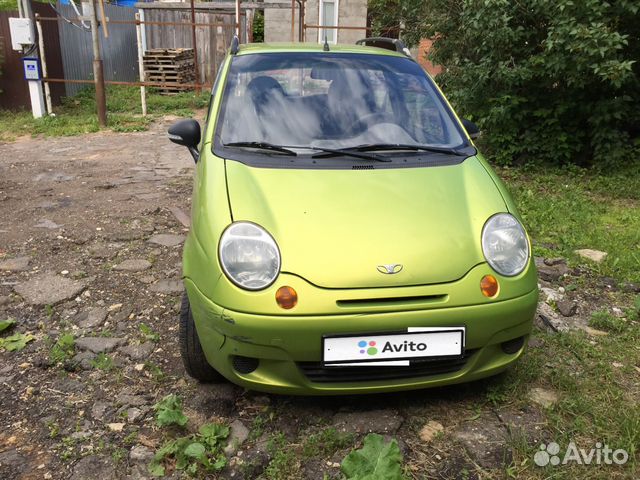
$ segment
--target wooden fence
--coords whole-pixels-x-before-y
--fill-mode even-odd
[[[235,33],[235,14],[230,12],[195,11],[197,56],[198,60],[199,83],[213,84],[218,68]],[[178,8],[171,4],[165,6],[161,3],[136,4],[136,6],[143,10],[144,22],[154,22],[181,23],[179,25],[145,24],[146,49],[165,48],[193,48],[191,20],[191,14],[188,3],[183,3],[184,7]],[[246,41],[250,20],[249,15],[242,13],[240,27],[242,40]]]

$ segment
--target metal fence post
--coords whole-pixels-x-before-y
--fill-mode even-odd
[[[106,109],[106,100],[103,67],[103,63],[100,56],[100,50],[98,24],[96,8],[96,0],[92,0],[91,5],[92,9],[90,18],[91,24],[91,29],[93,52],[94,59],[93,62],[93,66],[95,90],[96,101],[98,120],[101,127],[105,127],[107,124]]]
[[[48,76],[46,59],[44,47],[44,40],[41,22],[40,21],[40,14],[35,14],[36,24],[38,35],[38,39],[39,53],[41,61],[42,74],[45,79]],[[50,88],[49,83],[43,79],[47,112],[48,114],[52,114],[52,104]]]
[[[136,24],[137,44],[140,82],[145,82],[145,76],[143,58],[142,30],[143,27],[140,22],[140,13],[135,13]],[[146,92],[146,88],[143,84],[140,88],[141,100],[141,105],[143,117],[147,115]]]
[[[197,47],[196,28],[195,5],[195,0],[191,0],[190,4],[191,16],[192,40],[194,52],[194,62],[196,81],[196,93],[200,93],[201,89],[199,85],[201,82],[199,70],[198,57]]]

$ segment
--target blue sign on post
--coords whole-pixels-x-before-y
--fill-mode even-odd
[[[23,58],[24,76],[25,80],[32,81],[38,81],[42,79],[39,58],[27,57]]]

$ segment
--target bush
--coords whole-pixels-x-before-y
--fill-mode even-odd
[[[387,0],[370,0],[370,11],[379,29],[386,23],[403,21],[406,28],[401,37],[413,44],[420,38],[435,38],[430,60],[447,68],[437,79],[460,114],[476,121],[484,132],[483,146],[498,163],[533,162],[610,166],[623,164],[638,145],[640,118],[640,66],[636,61],[640,56],[640,4],[636,1],[624,0],[608,3],[597,0],[395,0],[391,9]],[[404,20],[417,14],[423,19],[413,22]]]
[[[264,13],[260,10],[256,10],[253,21],[253,43],[260,43],[264,42]]]

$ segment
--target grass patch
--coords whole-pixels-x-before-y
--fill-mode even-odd
[[[334,427],[329,427],[317,433],[309,435],[303,445],[302,450],[303,456],[308,458],[318,456],[327,457],[332,455],[338,451],[354,444],[355,440],[355,434],[344,432],[338,432]]]
[[[64,361],[72,357],[75,353],[75,340],[73,334],[64,332],[52,346],[49,353],[49,356],[51,363],[56,364]]]
[[[580,263],[592,269],[596,274],[613,277],[621,281],[640,282],[640,188],[638,179],[640,175],[640,162],[628,166],[625,170],[613,173],[605,173],[575,168],[553,169],[497,169],[498,173],[505,181],[516,202],[533,242],[533,252],[535,256],[566,257],[574,264]],[[608,257],[600,265],[580,258],[573,251],[582,248],[590,248],[608,252]]]
[[[160,338],[159,334],[150,327],[144,323],[140,323],[139,326],[140,333],[142,334],[143,340],[145,342],[147,341],[158,342]]]
[[[296,479],[301,477],[301,463],[296,452],[287,442],[283,433],[280,432],[273,435],[269,440],[267,448],[272,457],[264,473],[266,478],[270,480],[281,480]]]
[[[601,330],[617,333],[623,332],[627,327],[627,323],[623,319],[616,317],[605,311],[599,311],[593,313],[589,321],[589,326]]]
[[[101,370],[106,371],[110,371],[113,367],[113,360],[106,353],[100,353],[90,362],[92,367]]]
[[[640,362],[640,352],[634,347],[640,339],[640,328],[636,325],[623,335],[611,335],[599,338],[594,346],[583,332],[573,332],[551,335],[547,338],[548,356],[554,359],[554,368],[549,371],[549,378],[554,388],[561,392],[561,402],[550,411],[548,418],[558,442],[565,447],[571,440],[585,448],[591,448],[599,441],[614,449],[623,448],[629,453],[629,462],[623,468],[632,473],[637,467],[637,455],[640,442],[640,411],[637,406],[637,387],[633,385],[634,377],[633,367]],[[567,478],[588,478],[586,470],[578,465]],[[597,469],[591,474],[597,477]]]
[[[11,141],[23,135],[40,136],[71,136],[99,131],[93,87],[88,87],[73,97],[63,98],[63,104],[54,108],[55,116],[48,116],[34,120],[30,111],[12,111],[0,110],[0,141]],[[166,114],[189,117],[193,115],[196,109],[206,108],[209,98],[209,93],[184,92],[170,96],[161,95],[152,89],[147,93],[148,117],[143,117],[141,113],[139,87],[116,86],[108,86],[106,91],[108,119],[108,129],[118,132],[144,131],[155,116]]]
[[[635,366],[640,365],[640,350],[636,347],[640,338],[640,326],[636,323],[628,323],[623,334],[616,333],[594,338],[579,330],[556,333],[535,332],[545,346],[529,350],[525,356],[502,377],[497,377],[487,389],[487,399],[494,408],[524,406],[528,405],[527,392],[531,386],[541,385],[558,393],[559,401],[545,411],[545,428],[548,432],[544,439],[558,443],[561,449],[561,459],[570,441],[588,452],[599,442],[613,449],[625,449],[629,455],[629,461],[624,466],[610,465],[580,465],[574,462],[559,466],[538,467],[531,461],[540,444],[533,445],[516,430],[509,431],[508,442],[514,453],[514,463],[506,468],[505,474],[513,478],[536,479],[548,478],[569,479],[601,479],[606,472],[608,478],[635,478],[632,473],[637,471],[640,440],[640,410],[637,405],[638,386]],[[607,315],[594,314],[595,319],[607,316],[606,323],[611,320]]]
[[[253,419],[250,431],[249,440],[254,441],[261,437],[268,427],[274,420],[276,416],[275,412],[267,407],[261,412]]]

